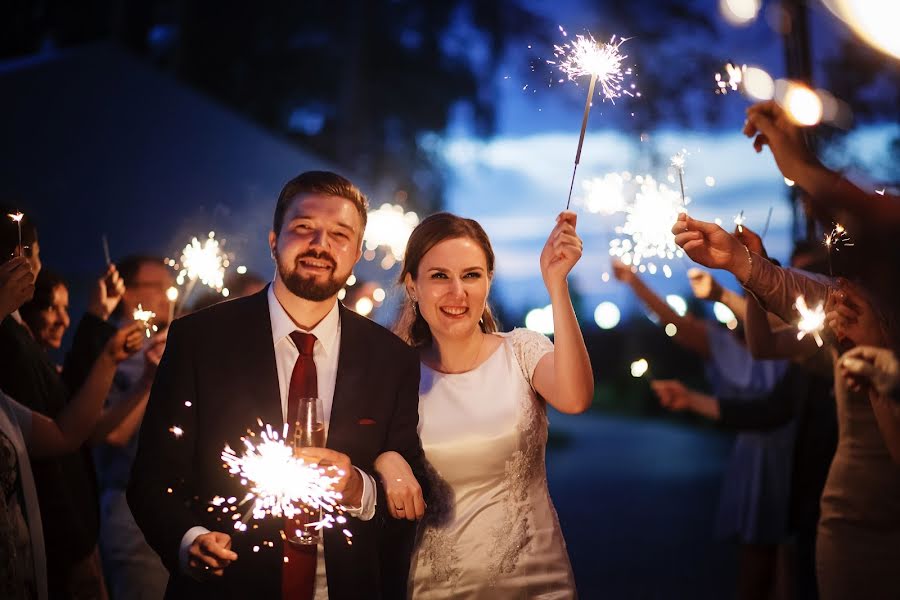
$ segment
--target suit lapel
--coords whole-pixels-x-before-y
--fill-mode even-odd
[[[245,321],[245,328],[244,347],[239,350],[240,354],[247,357],[247,367],[239,375],[246,382],[239,389],[253,389],[255,393],[252,399],[254,416],[258,415],[262,421],[275,427],[284,422],[283,417],[271,323],[269,314],[268,286],[250,298],[252,302]],[[251,427],[257,427],[255,421]]]
[[[347,438],[355,429],[355,416],[359,413],[358,406],[362,398],[361,391],[367,364],[362,329],[359,322],[360,317],[340,304],[341,332],[338,365],[326,447],[340,451],[345,445]]]

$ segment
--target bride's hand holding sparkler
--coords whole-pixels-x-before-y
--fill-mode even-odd
[[[716,224],[693,219],[684,213],[681,213],[672,229],[676,242],[692,260],[706,267],[730,271],[743,283],[749,279],[751,266],[750,252],[739,240]]]
[[[563,211],[557,218],[557,223],[549,236],[541,254],[540,261],[541,272],[546,287],[551,296],[557,291],[567,289],[566,278],[574,266],[582,256],[583,244],[576,231],[577,215],[571,211]]]
[[[361,507],[364,486],[361,474],[352,464],[350,458],[345,454],[330,449],[318,447],[302,447],[300,451],[300,457],[307,461],[318,463],[322,467],[334,468],[336,481],[331,488],[335,491],[342,495],[341,505],[346,509],[356,509]]]
[[[379,455],[375,462],[375,468],[381,479],[387,499],[389,513],[396,519],[406,519],[412,521],[420,519],[425,515],[426,506],[421,488],[406,460],[398,452],[388,451]]]
[[[92,291],[89,299],[88,312],[103,320],[108,319],[115,309],[118,304],[121,300],[125,290],[125,285],[114,264],[110,264],[102,277],[98,279]]]
[[[231,537],[225,533],[217,532],[210,532],[196,536],[188,551],[188,565],[191,576],[201,581],[210,576],[222,576],[225,568],[238,558],[237,554],[231,550]]]

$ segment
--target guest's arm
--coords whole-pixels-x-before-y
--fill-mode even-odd
[[[36,458],[64,455],[78,448],[92,431],[102,411],[102,406],[110,388],[117,364],[126,358],[140,347],[144,333],[139,324],[132,324],[118,331],[106,344],[103,351],[95,361],[84,383],[55,420],[38,412],[33,411],[29,453]]]
[[[629,286],[637,297],[658,317],[661,323],[667,324],[671,323],[676,326],[676,333],[673,338],[676,343],[705,359],[711,356],[705,322],[689,314],[682,316],[677,313],[663,299],[647,286],[641,278],[629,267],[618,261],[613,262],[613,271],[616,278]]]

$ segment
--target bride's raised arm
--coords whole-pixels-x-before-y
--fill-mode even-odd
[[[554,350],[543,357],[535,368],[532,380],[535,390],[556,409],[565,413],[579,413],[585,411],[592,402],[594,390],[594,379],[590,360],[572,303],[566,277],[582,255],[583,244],[576,231],[576,213],[566,210],[558,216],[556,225],[549,235],[540,258],[541,273],[551,300],[554,330]]]

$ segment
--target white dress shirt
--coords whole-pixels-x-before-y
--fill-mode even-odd
[[[336,381],[341,338],[341,329],[339,307],[336,300],[333,308],[309,333],[315,335],[313,358],[316,368],[318,392],[327,437]],[[287,400],[291,377],[299,352],[290,336],[292,332],[300,330],[275,296],[273,285],[270,285],[267,292],[269,312],[275,355],[283,418],[287,419]],[[367,521],[374,517],[376,505],[375,483],[371,476],[357,468],[363,480],[362,504],[359,508],[344,507],[348,515]],[[327,600],[328,596],[323,545],[320,541],[318,551],[315,596],[315,600]],[[188,570],[188,551],[195,538],[209,530],[201,526],[191,528],[183,537],[181,545],[181,564],[184,571]]]

